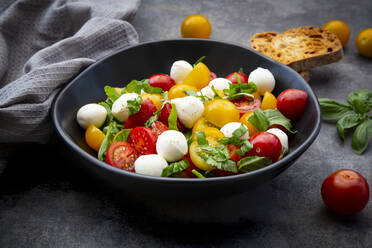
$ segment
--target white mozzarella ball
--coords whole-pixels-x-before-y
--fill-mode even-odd
[[[166,160],[161,156],[156,154],[151,154],[149,155],[143,155],[138,158],[137,159],[134,164],[135,170],[135,172],[141,174],[145,175],[152,176],[160,177],[164,168],[168,166],[168,164]]]
[[[132,100],[137,98],[138,96],[138,94],[134,93],[127,93],[122,95],[113,103],[112,108],[112,113],[116,119],[120,122],[125,122],[128,118],[127,100]]]
[[[181,84],[185,80],[189,73],[193,70],[193,66],[186,61],[182,60],[180,60],[175,62],[174,62],[171,68],[170,73],[170,77],[172,77],[175,81],[176,84]]]
[[[210,99],[213,99],[214,97],[214,93],[212,89],[210,88],[212,87],[207,86],[203,88],[200,91],[201,95],[202,95]]]
[[[178,160],[180,159],[187,153],[188,149],[187,141],[183,133],[180,132],[175,130],[170,130],[163,132],[158,138],[158,139],[156,143],[156,148],[157,154],[161,155],[163,158],[169,162],[173,162]]]
[[[229,80],[225,78],[216,78],[212,80],[211,80],[208,86],[210,87],[214,86],[213,87],[217,90],[223,91],[225,89],[229,89],[229,86],[232,82]]]
[[[257,69],[253,70],[250,74],[248,78],[248,82],[253,82],[256,84],[258,92],[262,95],[266,92],[264,91],[272,92],[275,86],[275,79],[273,75],[268,69],[263,69],[265,68],[258,67]]]
[[[225,124],[220,130],[225,136],[226,137],[232,137],[234,131],[239,128],[242,124],[243,123],[237,122],[232,122]],[[246,129],[247,127],[247,132],[239,138],[244,139],[249,139],[249,134],[247,126],[243,124]]]
[[[179,119],[184,126],[188,128],[192,128],[194,124],[202,115],[204,111],[204,105],[201,101],[201,100],[196,97],[192,96],[188,96],[186,97],[178,98],[171,100],[171,103],[174,103],[176,107],[177,113],[177,115]]]
[[[76,118],[78,123],[81,127],[85,129],[90,125],[92,124],[98,128],[102,126],[106,119],[107,113],[106,109],[102,106],[98,104],[92,103],[91,104],[87,104],[83,106],[78,110]]]
[[[283,154],[287,153],[288,149],[288,137],[286,133],[281,130],[277,128],[272,128],[266,131],[273,134],[276,136],[277,136],[281,143],[282,147],[282,152]]]

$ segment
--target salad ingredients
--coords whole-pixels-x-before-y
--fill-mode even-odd
[[[175,85],[175,80],[171,77],[165,74],[155,74],[151,76],[150,76],[148,80],[149,85],[153,87],[157,87],[162,89],[164,91],[168,91],[171,87]]]
[[[171,116],[171,112],[173,108],[171,103],[167,102],[167,104],[166,102],[161,110],[160,110],[158,118],[159,120],[160,121],[168,127],[169,127],[169,119]],[[184,130],[184,126],[183,125],[177,117],[177,128],[179,131],[183,131]]]
[[[258,68],[254,70],[250,73],[248,78],[248,82],[253,82],[255,83],[257,87],[257,91],[263,96],[266,91],[271,92],[272,92],[275,86],[275,79],[273,75],[268,69],[263,69],[265,68],[258,67]]]
[[[210,22],[207,18],[201,15],[190,15],[184,19],[181,25],[181,33],[182,37],[187,38],[204,38],[206,39],[210,37],[212,31]]]
[[[91,104],[87,104],[83,106],[78,110],[76,119],[78,123],[81,127],[85,129],[89,127],[87,126],[93,125],[99,128],[100,127],[102,126],[106,119],[107,113],[106,109],[102,106],[98,104],[92,103]]]
[[[283,115],[292,120],[296,120],[301,117],[306,107],[308,99],[308,94],[304,91],[296,89],[288,89],[279,94],[278,98],[277,99],[277,107],[278,109]]]
[[[171,99],[179,98],[188,96],[189,95],[184,92],[191,90],[195,92],[198,90],[196,87],[190,85],[184,84],[178,84],[174,86],[168,91],[168,98]]]
[[[105,134],[98,128],[92,124],[87,127],[85,134],[85,140],[89,147],[93,149],[98,152],[102,143],[105,138]]]
[[[355,43],[356,43],[356,47],[360,54],[366,57],[371,58],[372,58],[372,28],[367,28],[360,32],[356,38]]]
[[[324,181],[322,185],[321,192],[322,198],[325,204],[332,210],[338,213],[343,214],[354,214],[364,209],[368,202],[369,198],[369,186],[366,180],[362,175],[355,171],[351,170],[343,169],[335,172],[328,176]]]
[[[244,124],[248,129],[249,135],[252,136],[260,131],[250,122],[249,123],[249,119],[253,114],[253,110],[252,112],[248,112],[243,115],[240,119],[240,122]]]
[[[158,137],[158,139],[156,143],[156,152],[166,160],[166,161],[171,162],[177,161],[187,154],[188,148],[187,141],[185,137],[182,132],[177,131],[173,130],[169,130],[164,132]]]
[[[240,116],[242,116],[248,112],[251,112],[261,107],[261,102],[259,99],[255,98],[253,99],[250,97],[243,96],[236,99],[233,99],[232,101],[237,108],[239,112]]]
[[[238,122],[239,120],[239,112],[235,105],[231,102],[227,100],[221,99],[216,99],[207,103],[205,107],[204,114],[205,119],[210,122],[214,125],[218,127],[221,127],[230,122]]]
[[[150,99],[146,99],[141,102],[137,105],[138,107],[138,112],[130,115],[125,123],[124,127],[127,128],[133,128],[137,126],[144,126],[147,120],[152,117],[157,110],[156,106],[154,104]],[[129,111],[131,110],[130,108]]]
[[[157,109],[160,109],[162,105],[162,96],[159,94],[154,94],[144,93],[140,95],[140,96],[144,102],[147,99],[151,100],[151,102],[155,105]]]
[[[169,129],[168,128],[166,125],[159,121],[155,121],[151,124],[151,128],[158,136]]]
[[[261,109],[265,110],[268,109],[276,109],[277,107],[277,100],[275,96],[271,93],[267,91],[264,94],[261,106]]]
[[[106,162],[111,165],[117,168],[125,170],[134,172],[134,164],[139,155],[137,151],[134,147],[134,146],[127,142],[123,141],[119,141],[111,144],[107,152],[106,158]]]
[[[235,72],[230,74],[225,78],[227,79],[233,84],[238,84],[239,80],[240,82],[241,83],[248,83],[248,79],[247,75],[242,72]],[[237,74],[238,78],[236,76]]]
[[[271,133],[267,132],[259,132],[250,138],[250,142],[253,146],[253,150],[252,148],[248,153],[249,156],[253,156],[266,157],[270,158],[272,162],[276,162],[279,158],[281,154],[282,148],[281,142],[277,136]]]
[[[231,84],[231,81],[227,79],[223,78],[216,78],[212,80],[211,80],[208,85],[211,89],[213,86],[215,90],[218,90],[223,91],[225,89],[229,89],[229,84]]]
[[[271,128],[266,131],[273,134],[279,139],[282,146],[282,153],[283,155],[287,153],[288,151],[288,137],[286,133],[282,130],[278,128]]]
[[[334,20],[327,22],[323,27],[323,29],[327,30],[334,34],[338,37],[341,42],[341,44],[345,47],[348,42],[350,38],[350,30],[348,26],[345,22],[338,20]]]
[[[122,95],[117,99],[116,99],[112,106],[112,107],[111,111],[113,115],[118,121],[122,123],[126,121],[128,119],[129,113],[129,109],[127,108],[128,104],[128,101],[130,101],[138,98],[140,96],[136,93],[127,93]]]
[[[249,135],[248,128],[243,124],[239,122],[231,122],[226,124],[219,130],[223,133],[225,137],[231,137],[233,136],[233,132],[237,130],[242,124],[246,129],[247,131],[241,136],[238,138],[245,139],[249,139]]]
[[[135,127],[130,133],[128,137],[128,141],[133,145],[140,154],[155,154],[156,152],[156,142],[158,137],[156,133],[150,128],[144,127]]]
[[[192,128],[194,124],[202,115],[204,111],[204,106],[203,102],[199,99],[193,96],[188,96],[186,97],[178,98],[171,100],[171,103],[175,105],[177,111],[177,115],[183,125],[187,128]]]
[[[174,62],[171,67],[170,73],[170,77],[173,78],[176,84],[182,84],[188,75],[193,69],[193,66],[189,63],[188,62],[183,60],[179,60],[179,61]]]
[[[167,161],[161,156],[156,154],[150,154],[148,155],[143,155],[138,158],[135,162],[134,164],[135,172],[141,174],[151,176],[159,177],[161,176],[163,171],[168,165]]]
[[[204,63],[200,62],[196,64],[193,69],[187,76],[184,81],[184,83],[195,87],[198,89],[201,89],[209,84],[210,80],[210,72],[208,68]]]

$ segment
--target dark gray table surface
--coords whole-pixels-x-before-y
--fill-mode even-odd
[[[372,247],[372,202],[358,215],[346,217],[336,215],[327,210],[322,201],[320,194],[321,183],[331,172],[344,168],[356,169],[372,184],[372,144],[363,156],[355,155],[350,148],[350,140],[343,142],[338,138],[335,126],[323,123],[319,137],[295,164],[274,180],[250,192],[223,200],[192,203],[138,202],[103,188],[79,171],[58,152],[58,146],[24,145],[8,159],[8,166],[0,177],[0,247],[198,247]],[[268,0],[258,1],[211,1],[144,0],[133,22],[142,42],[161,39],[180,37],[179,27],[183,19],[188,15],[201,13],[211,20],[213,31],[211,38],[248,45],[250,37],[256,32],[277,31],[304,25],[322,25],[329,20],[340,19],[348,23],[351,30],[351,39],[345,50],[345,58],[340,62],[312,70],[310,83],[318,97],[329,97],[344,101],[350,91],[362,88],[372,89],[372,60],[359,56],[355,48],[354,39],[359,31],[372,25],[372,0],[354,1],[339,0],[325,1]],[[13,0],[6,0],[0,2],[0,9],[4,9]]]

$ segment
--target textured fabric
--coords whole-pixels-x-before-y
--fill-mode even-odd
[[[38,142],[46,143],[53,129],[50,116],[50,108],[54,98],[60,89],[83,69],[97,60],[111,53],[116,50],[138,42],[138,36],[131,24],[127,22],[133,18],[141,0],[20,0],[8,8],[0,17],[0,143]]]

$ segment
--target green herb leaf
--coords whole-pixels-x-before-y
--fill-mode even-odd
[[[122,141],[127,141],[127,139],[131,131],[131,129],[125,129],[123,130],[118,132],[118,134],[113,141],[113,142]]]
[[[237,73],[234,73],[235,76],[238,83],[239,84],[241,84],[241,82],[240,78]]]
[[[241,68],[237,71],[240,73],[244,73],[244,69],[242,68]]]
[[[130,100],[127,101],[128,116],[132,115],[133,114],[138,113],[140,111],[141,107],[142,98],[139,96],[137,98]]]
[[[265,167],[271,164],[272,162],[271,158],[265,157],[253,156],[249,156],[242,159],[238,162],[238,169],[244,172],[248,172],[260,169]]]
[[[109,86],[105,86],[104,89],[105,92],[108,98],[112,99],[113,102],[119,98],[120,96],[120,94],[113,88]]]
[[[112,129],[113,127],[113,123],[115,123],[116,122],[111,122],[108,126],[107,130],[105,134],[106,135],[105,138],[102,143],[98,153],[98,159],[102,161],[105,161],[105,157],[108,149],[111,144],[111,141],[113,137]]]
[[[226,146],[222,145],[220,145],[213,147],[203,145],[198,147],[201,149],[201,156],[207,164],[208,164],[222,170],[237,173],[237,169],[235,161],[229,160],[230,156]]]
[[[347,114],[340,119],[338,120],[337,125],[336,125],[339,136],[343,139],[345,138],[345,132],[346,132],[350,129],[358,125],[362,118],[363,117],[359,114]]]
[[[153,87],[149,85],[148,80],[149,79],[145,79],[140,81],[134,80],[132,80],[124,89],[125,92],[130,93],[134,93],[141,94],[141,90],[143,90],[147,93],[156,94],[160,94],[162,93],[162,89],[157,87]]]
[[[211,89],[212,90],[214,94],[213,99],[222,99],[218,94],[214,86],[212,84]]]
[[[161,176],[164,177],[168,177],[170,176],[178,173],[181,172],[186,169],[190,166],[188,162],[189,161],[183,160],[182,161],[174,162],[170,164],[166,167],[163,170]]]
[[[223,97],[223,99],[226,99],[231,101],[232,100],[242,97],[249,97],[253,99],[254,99],[254,96],[252,94],[246,93],[236,93],[238,94],[230,95]]]
[[[168,118],[168,126],[170,130],[177,130],[178,132],[177,121],[177,112],[175,104],[171,103],[172,107],[170,114]]]
[[[236,95],[240,93],[246,93],[250,94],[255,92],[257,91],[257,87],[256,86],[253,82],[246,83],[230,84],[229,85],[229,89],[224,89],[223,92],[228,95]]]
[[[193,90],[186,90],[188,91],[183,91],[184,93],[190,96],[193,96],[199,98],[204,104],[206,100],[205,98],[207,98],[201,94],[199,94]]]
[[[372,91],[367,89],[363,89],[359,90],[356,90],[350,93],[347,100],[352,106],[355,112],[358,113],[362,114],[367,113],[372,109]]]
[[[293,133],[297,133],[296,132],[291,130],[292,127],[291,120],[285,117],[279,110],[275,109],[276,110],[268,109],[264,111],[263,112],[265,116],[266,116],[270,126],[275,124],[280,125],[286,128],[289,132]]]
[[[353,151],[357,153],[357,154],[361,154],[364,152],[368,145],[372,137],[372,119],[367,119],[358,125],[354,132],[352,139],[352,144],[351,144]]]
[[[242,156],[244,155],[252,149],[253,149],[253,145],[250,143],[248,139],[244,139],[239,149],[238,149],[235,151],[239,154],[238,155]]]
[[[201,173],[194,169],[193,168],[192,173],[196,176],[198,177],[196,178],[205,178]]]
[[[203,56],[199,58],[193,65],[194,68],[198,63],[199,63],[203,61],[206,57],[207,56]]]
[[[101,103],[97,103],[100,105],[104,107],[105,107],[105,108],[107,112],[107,116],[104,124],[103,127],[107,126],[114,118],[114,117],[111,111],[111,106],[109,106],[109,104],[105,102],[99,102]]]
[[[248,129],[242,124],[240,127],[233,132],[232,137],[225,137],[219,140],[220,143],[223,144],[231,144],[236,145],[241,147],[235,151],[237,152],[240,156],[242,156],[247,152],[253,148],[253,146],[249,141],[248,139],[241,139],[240,137],[244,135],[247,131]]]
[[[342,102],[326,98],[319,98],[318,100],[321,108],[322,114],[322,119],[326,121],[333,121],[337,120],[341,118],[345,115],[353,110],[351,106],[349,104]]]
[[[187,130],[189,131],[185,131],[184,134],[187,141],[188,146],[189,148],[191,144],[194,140],[192,136],[192,130]]]
[[[267,117],[264,112],[260,109],[258,109],[253,112],[253,114],[249,117],[248,121],[253,125],[260,131],[266,131],[270,125],[270,123]]]
[[[206,138],[204,131],[197,131],[199,132],[195,132],[195,133],[197,140],[199,146],[208,146],[209,144]]]

